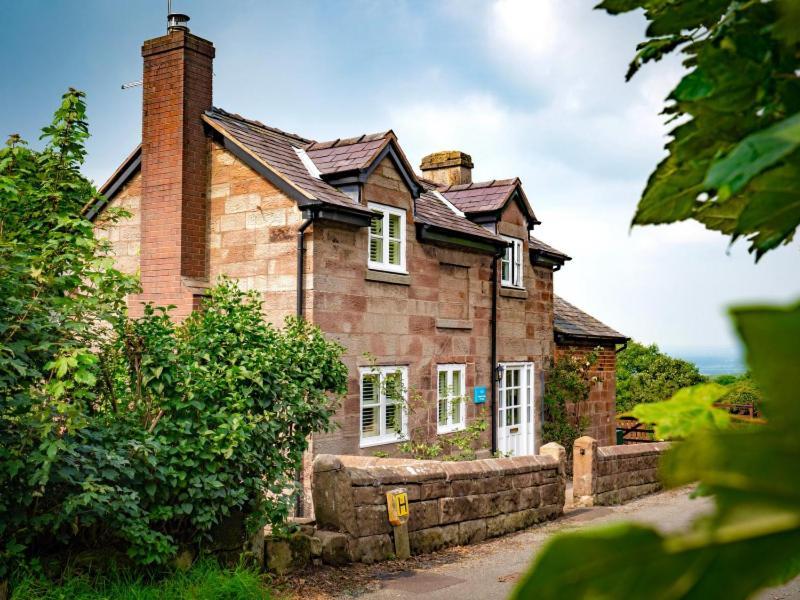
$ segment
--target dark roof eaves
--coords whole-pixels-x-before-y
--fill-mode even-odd
[[[508,245],[505,240],[471,234],[458,230],[440,225],[427,222],[423,219],[416,220],[418,239],[424,243],[441,243],[443,239],[436,239],[426,234],[426,232],[439,232],[453,240],[465,240],[467,244],[460,245],[471,249],[475,251],[491,254],[496,254],[498,248],[503,248]]]
[[[594,344],[598,345],[609,344],[620,344],[628,342],[631,338],[622,335],[618,336],[587,334],[578,334],[561,331],[554,324],[554,336],[556,343],[568,344],[573,343],[577,345]]]
[[[115,195],[141,168],[141,144],[139,144],[125,159],[106,182],[101,185],[98,191],[101,195],[86,211],[86,217],[89,221],[93,221],[98,214],[105,208]]]

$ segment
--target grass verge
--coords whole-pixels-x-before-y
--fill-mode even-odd
[[[58,583],[38,578],[28,577],[16,582],[12,589],[11,600],[269,600],[270,596],[265,583],[257,571],[244,567],[224,568],[210,559],[199,562],[186,572],[174,572],[163,578],[156,579],[126,571],[99,576],[67,575]]]

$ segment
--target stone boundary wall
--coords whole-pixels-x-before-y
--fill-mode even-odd
[[[386,506],[386,491],[400,487],[407,488],[409,503],[408,531],[412,554],[422,554],[450,546],[476,543],[488,538],[502,535],[561,515],[564,507],[566,481],[564,448],[557,444],[547,444],[540,449],[541,455],[460,462],[423,461],[320,454],[314,461],[313,494],[317,531],[324,545],[335,544],[339,549],[337,558],[328,562],[347,560],[366,563],[393,558],[394,544]]]
[[[663,488],[658,473],[658,464],[661,456],[670,446],[670,442],[658,442],[599,447],[596,440],[585,435],[575,441],[573,451],[573,496],[576,504],[589,505],[606,505],[621,504],[629,500],[655,492]]]

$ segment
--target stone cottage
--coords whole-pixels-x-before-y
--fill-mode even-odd
[[[472,182],[472,158],[463,152],[437,152],[425,157],[416,172],[392,131],[326,141],[288,133],[212,106],[212,43],[189,32],[185,15],[170,15],[168,34],[144,42],[142,142],[100,189],[105,198],[89,211],[93,219],[108,205],[124,206],[133,216],[109,228],[97,227],[98,235],[109,236],[120,269],[141,276],[142,293],[129,299],[130,312],[140,315],[142,303],[175,304],[174,318],[183,318],[199,306],[206,291],[222,273],[237,279],[242,288],[258,291],[263,296],[265,318],[279,325],[287,315],[302,315],[346,348],[344,359],[350,374],[348,392],[335,417],[341,427],[313,439],[314,453],[355,454],[394,453],[411,430],[432,439],[464,429],[474,419],[486,419],[485,444],[489,450],[519,455],[536,453],[541,444],[542,398],[548,365],[558,352],[603,346],[597,389],[592,391],[590,436],[612,444],[614,408],[614,349],[627,339],[553,295],[553,277],[570,257],[531,236],[540,223],[518,178]],[[410,394],[422,408],[410,410]]]

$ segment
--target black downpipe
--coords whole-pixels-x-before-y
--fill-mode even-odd
[[[304,313],[304,278],[303,274],[305,253],[304,235],[306,230],[313,222],[316,215],[314,212],[310,212],[309,215],[300,226],[297,231],[297,276],[296,311],[298,318],[302,318]]]
[[[305,252],[304,235],[307,228],[313,223],[315,216],[315,212],[311,211],[297,230],[297,270],[296,293],[296,314],[299,320],[304,318],[304,266]],[[303,517],[305,513],[305,508],[304,470],[301,461],[301,465],[296,475],[300,490],[300,494],[297,497],[295,509],[295,516],[299,517]]]
[[[491,289],[492,299],[490,324],[491,346],[491,354],[490,375],[492,384],[491,387],[491,450],[493,457],[497,451],[497,414],[498,410],[497,403],[497,344],[497,266],[499,255],[495,255],[492,260],[491,277]]]

